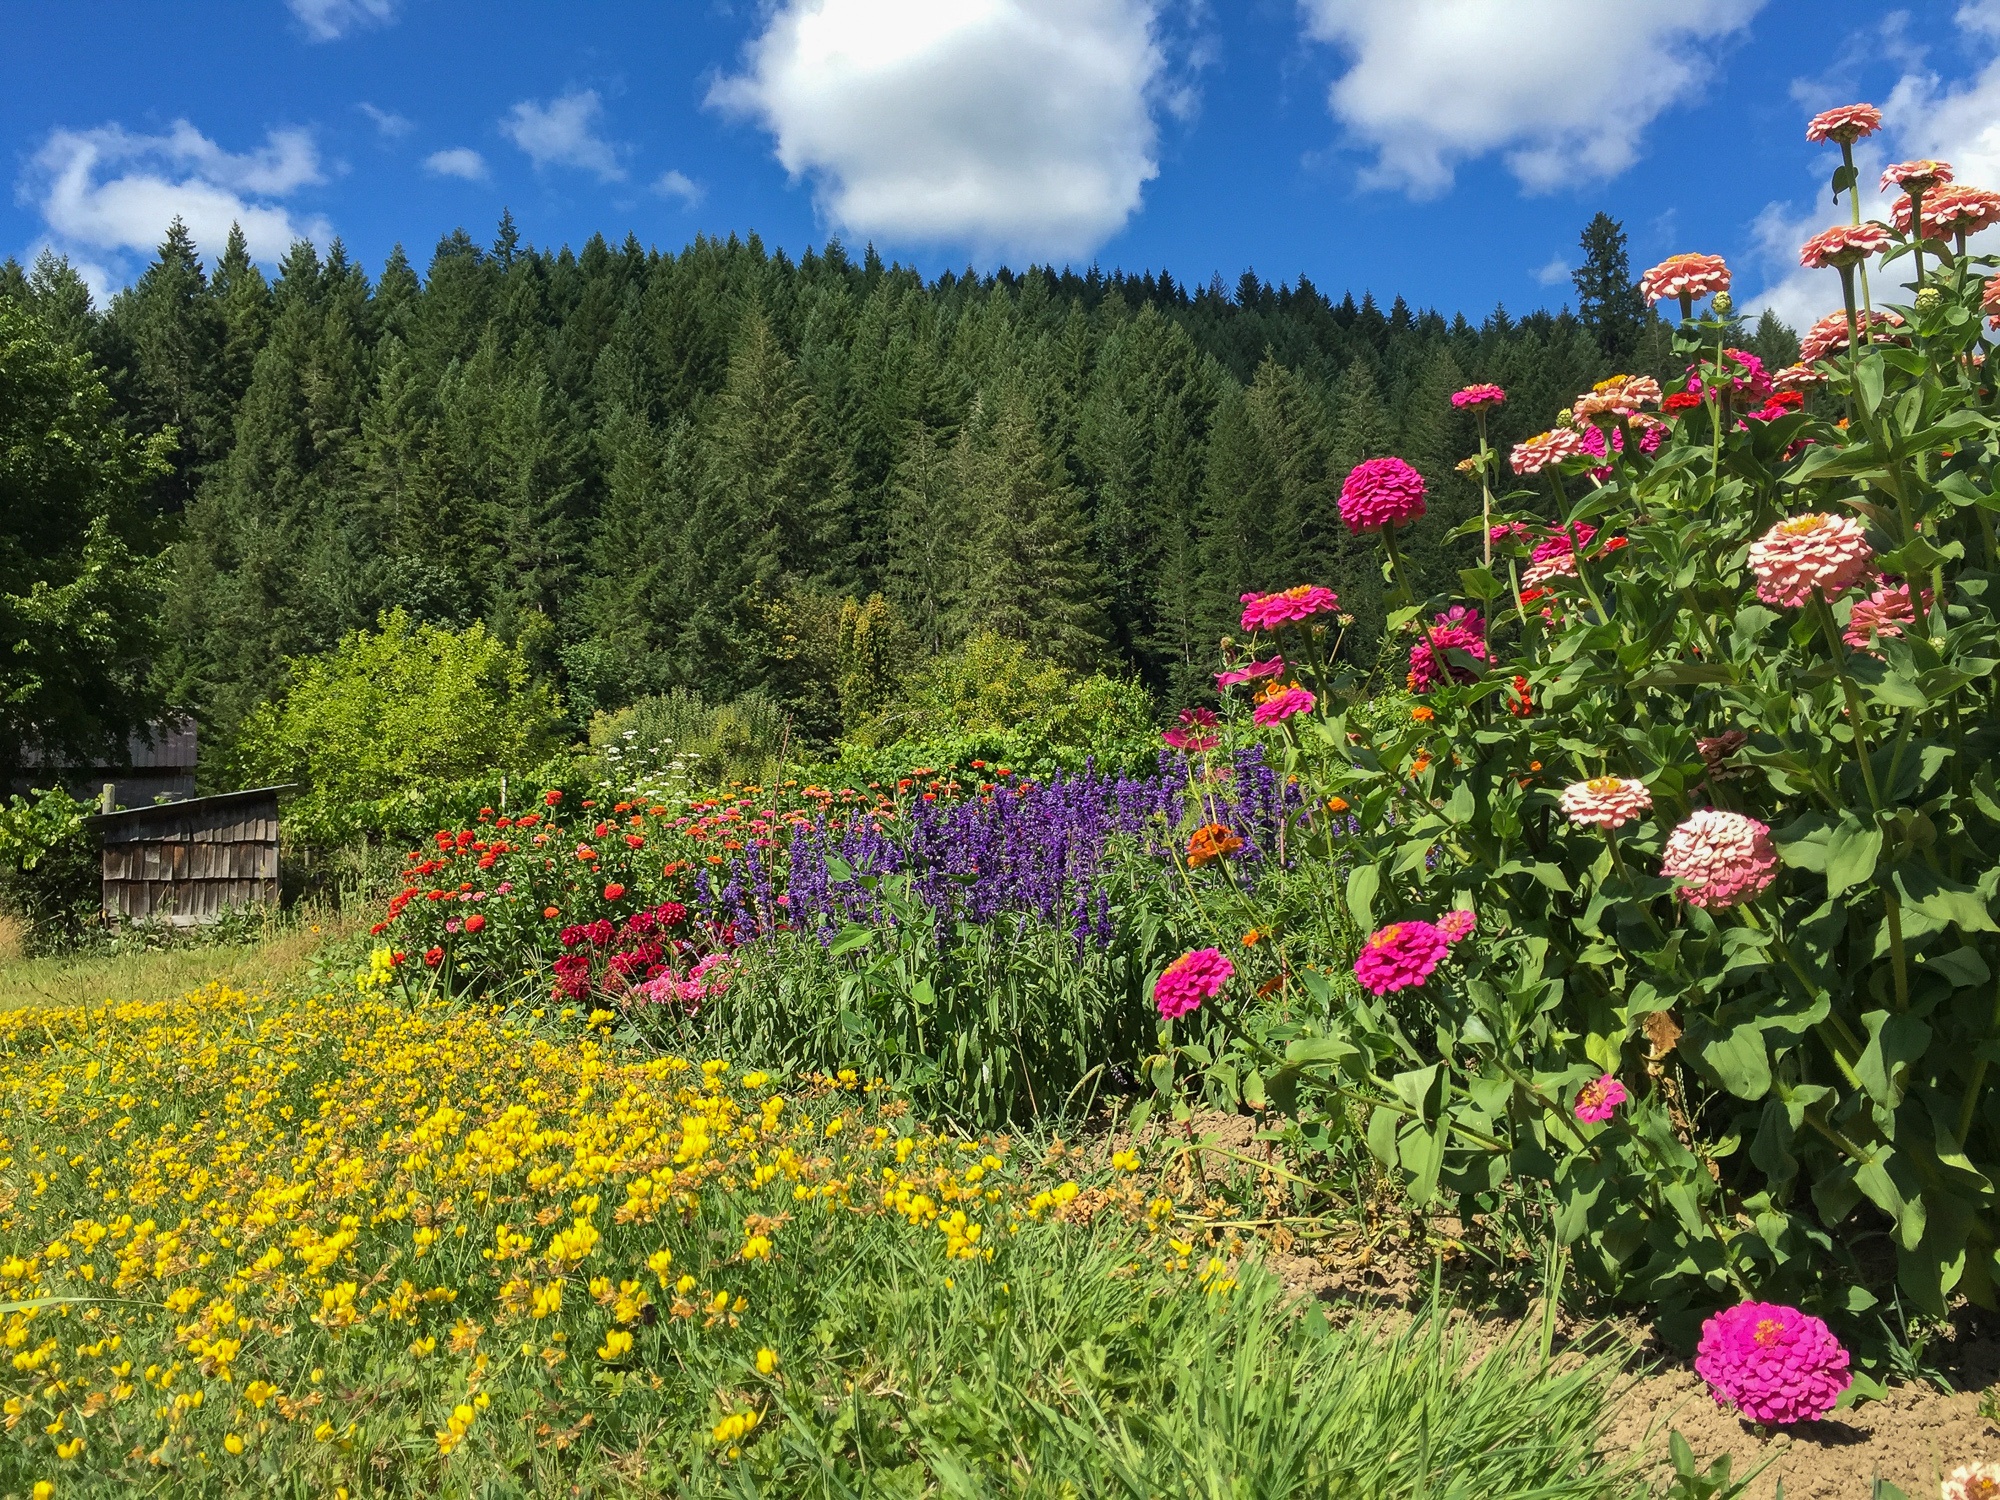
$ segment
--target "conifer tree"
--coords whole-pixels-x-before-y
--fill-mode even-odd
[[[1600,210],[1589,222],[1579,238],[1585,261],[1573,274],[1580,320],[1595,338],[1605,359],[1615,365],[1628,360],[1635,350],[1649,315],[1630,268],[1626,235],[1621,223]]]

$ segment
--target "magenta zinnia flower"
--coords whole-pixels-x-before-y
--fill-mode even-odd
[[[1763,602],[1785,608],[1801,607],[1816,592],[1829,599],[1839,596],[1867,573],[1874,556],[1863,527],[1856,519],[1809,512],[1777,523],[1750,548],[1749,562],[1756,579],[1756,593]]]
[[[1399,457],[1369,459],[1355,466],[1342,485],[1338,509],[1343,522],[1356,534],[1406,523],[1424,515],[1426,486],[1421,473]]]
[[[1177,726],[1163,732],[1162,738],[1170,747],[1188,753],[1199,753],[1214,749],[1219,743],[1219,737],[1213,732],[1219,721],[1216,714],[1207,708],[1193,708],[1180,711]]]
[[[1389,992],[1422,985],[1448,953],[1449,940],[1437,926],[1425,921],[1415,920],[1390,924],[1369,936],[1354,964],[1354,973],[1362,986],[1378,996]]]
[[[1775,880],[1777,856],[1768,825],[1742,814],[1700,807],[1670,835],[1661,862],[1662,875],[1684,882],[1679,894],[1692,906],[1708,909],[1723,909],[1757,897]]]
[[[1456,648],[1481,663],[1491,660],[1485,638],[1487,624],[1477,610],[1455,605],[1451,610],[1436,616],[1427,637],[1420,637],[1410,650],[1408,681],[1411,692],[1427,693],[1434,683],[1448,675],[1460,682],[1477,681],[1477,673],[1464,668],[1449,666],[1442,654]]]
[[[1607,1073],[1585,1084],[1579,1092],[1572,1112],[1578,1121],[1588,1123],[1601,1123],[1612,1118],[1617,1107],[1629,1100],[1629,1092],[1614,1075]]]
[[[1823,1321],[1789,1306],[1750,1302],[1724,1310],[1705,1321],[1694,1367],[1709,1385],[1718,1405],[1732,1405],[1753,1422],[1780,1425],[1819,1419],[1830,1413],[1851,1381],[1849,1355]]]
[[[1649,306],[1670,298],[1696,299],[1730,289],[1731,275],[1722,257],[1697,253],[1684,253],[1671,256],[1642,275],[1639,288]]]
[[[1233,964],[1216,947],[1191,950],[1169,965],[1156,981],[1154,988],[1155,1001],[1160,1014],[1167,1019],[1175,1019],[1196,1009],[1206,1000],[1218,994],[1234,974]]]
[[[1316,705],[1315,695],[1303,688],[1293,684],[1256,705],[1252,713],[1253,722],[1261,726],[1279,723],[1301,712],[1310,712]]]
[[[1858,225],[1835,225],[1811,237],[1800,249],[1800,262],[1803,267],[1818,269],[1849,267],[1890,246],[1891,237],[1886,227],[1870,220]]]
[[[1559,800],[1563,812],[1572,822],[1607,829],[1615,829],[1644,815],[1653,805],[1649,790],[1637,780],[1608,775],[1572,784],[1564,790]]]
[[[1809,122],[1805,137],[1812,143],[1832,142],[1849,145],[1878,131],[1882,122],[1882,111],[1871,104],[1858,103],[1825,110],[1814,116]]]
[[[1451,404],[1457,408],[1483,409],[1489,407],[1496,407],[1504,403],[1506,395],[1502,387],[1491,383],[1470,385],[1451,395]]]
[[[1545,539],[1532,550],[1528,567],[1521,580],[1525,587],[1535,588],[1555,577],[1576,577],[1579,571],[1578,556],[1581,549],[1588,546],[1596,535],[1596,527],[1580,522]]]
[[[1269,594],[1245,593],[1239,597],[1243,608],[1240,627],[1246,631],[1275,631],[1284,625],[1304,620],[1315,614],[1337,610],[1339,601],[1336,594],[1324,586],[1300,585],[1289,589]]]
[[[1261,662],[1253,661],[1247,666],[1215,674],[1218,688],[1225,689],[1242,683],[1282,675],[1285,665],[1283,657],[1274,657]]]

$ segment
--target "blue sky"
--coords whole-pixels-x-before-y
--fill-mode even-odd
[[[1870,98],[1891,113],[1870,160],[1941,154],[1965,180],[2000,186],[2000,0],[1888,10],[1848,0],[977,0],[573,0],[569,4],[408,0],[176,0],[176,4],[12,0],[0,127],[15,191],[0,197],[0,252],[27,256],[53,244],[105,289],[129,282],[176,211],[211,253],[234,216],[267,261],[294,235],[341,239],[372,271],[399,240],[421,268],[439,236],[461,225],[486,242],[504,205],[535,244],[579,244],[595,231],[674,249],[697,234],[757,233],[793,253],[834,236],[928,271],[1044,260],[1234,280],[1244,270],[1473,314],[1564,302],[1580,225],[1600,207],[1627,223],[1636,269],[1680,249],[1727,255],[1749,299],[1761,292],[1795,321],[1825,310],[1833,291],[1789,264],[1798,240],[1835,216],[1823,189],[1835,158],[1802,140],[1805,116],[1826,105]]]

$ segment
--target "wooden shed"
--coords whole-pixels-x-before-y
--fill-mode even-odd
[[[277,904],[279,839],[278,793],[286,788],[268,787],[100,814],[90,820],[102,840],[102,906],[107,921],[148,920],[178,925],[199,925],[216,921],[226,909]]]

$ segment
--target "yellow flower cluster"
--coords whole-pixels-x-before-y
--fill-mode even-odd
[[[967,1140],[915,1128],[895,1103],[848,1076],[816,1080],[790,1098],[718,1061],[630,1057],[598,1034],[559,1036],[501,1014],[405,1003],[377,983],[340,996],[253,998],[215,986],[174,1003],[0,1013],[0,1061],[14,1100],[0,1142],[0,1344],[12,1376],[0,1453],[0,1490],[26,1494],[55,1474],[118,1464],[128,1483],[171,1488],[279,1447],[323,1493],[354,1483],[416,1423],[433,1434],[440,1463],[499,1424],[498,1402],[552,1445],[635,1379],[661,1384],[643,1356],[660,1325],[714,1338],[746,1321],[759,1375],[772,1378],[779,1354],[755,1333],[779,1276],[808,1274],[814,1224],[828,1216],[871,1216],[922,1234],[944,1260],[992,1259],[994,1243],[1045,1217],[1076,1217],[1077,1184],[1040,1185],[1006,1139]],[[741,1393],[718,1392],[711,1431],[717,1450],[740,1451],[769,1415]]]

